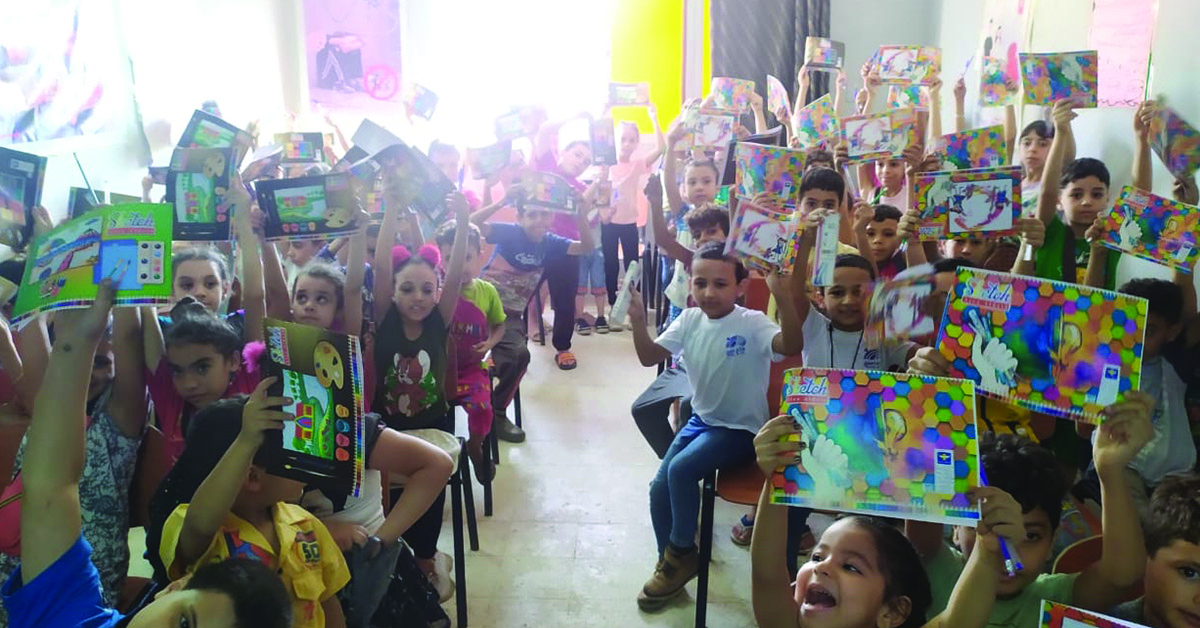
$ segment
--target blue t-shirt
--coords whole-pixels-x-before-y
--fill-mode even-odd
[[[76,543],[30,583],[24,584],[19,566],[0,591],[8,614],[9,628],[108,628],[117,624],[124,618],[118,611],[104,606],[98,573],[91,560],[91,547],[81,534]]]
[[[538,284],[544,267],[566,258],[571,240],[548,232],[541,242],[533,242],[519,225],[512,223],[492,223],[487,241],[496,246],[481,276],[493,283],[498,289],[505,311],[523,311]]]

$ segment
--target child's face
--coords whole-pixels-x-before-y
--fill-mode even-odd
[[[1177,338],[1182,328],[1181,323],[1169,324],[1161,315],[1152,313],[1147,316],[1144,344],[1144,357],[1151,358],[1161,355],[1163,346]]]
[[[187,402],[197,408],[202,408],[222,398],[228,388],[231,376],[239,369],[239,358],[237,354],[230,356],[221,355],[213,345],[203,344],[175,344],[166,347],[166,358],[171,371],[174,386],[179,395]]]
[[[1054,528],[1046,512],[1038,507],[1022,515],[1025,529],[1025,537],[1016,541],[1016,550],[1025,568],[1010,578],[1002,569],[997,588],[997,597],[1001,599],[1009,598],[1018,594],[1039,576],[1052,551]],[[974,542],[963,548],[964,554],[969,556],[969,551],[973,550]]]
[[[800,201],[800,205],[804,215],[819,209],[837,210],[840,205],[841,199],[835,191],[816,189],[811,189],[806,191]]]
[[[1062,190],[1061,203],[1067,221],[1073,226],[1087,227],[1093,224],[1099,212],[1108,207],[1108,187],[1095,176],[1089,176],[1071,182]]]
[[[905,164],[903,160],[891,159],[877,162],[877,175],[880,179],[882,185],[891,189],[895,189],[900,187],[904,184],[905,172]]]
[[[289,261],[297,267],[301,267],[305,265],[314,258],[320,249],[319,243],[312,241],[293,241],[288,244],[286,256]]]
[[[878,264],[886,261],[892,257],[899,247],[900,243],[898,235],[898,221],[893,219],[887,219],[882,221],[873,221],[867,225],[866,230],[872,259]]]
[[[705,164],[701,166],[689,166],[685,171],[683,195],[683,200],[694,206],[713,201],[717,191],[717,183],[714,169]]]
[[[800,623],[807,628],[898,625],[904,619],[885,602],[886,578],[882,571],[876,544],[870,533],[856,525],[853,520],[844,519],[836,522],[824,532],[809,561],[801,565],[796,580],[797,595],[801,602],[799,613]]]
[[[465,285],[469,283],[477,277],[480,271],[480,251],[474,246],[468,244],[461,279],[461,285]],[[452,246],[446,245],[438,245],[442,260],[449,260],[452,252]]]
[[[224,299],[224,287],[217,264],[213,261],[198,259],[181,262],[175,270],[173,296],[177,301],[185,296],[191,296],[211,312],[215,312]]]
[[[1037,172],[1039,176],[1043,169],[1047,152],[1051,143],[1051,139],[1041,137],[1034,133],[1030,133],[1021,138],[1020,142],[1022,163],[1027,175]]]
[[[711,242],[723,242],[727,239],[727,235],[724,229],[718,224],[713,224],[690,232],[693,239],[694,245],[697,248],[706,243]]]
[[[1169,545],[1160,549],[1147,559],[1144,583],[1145,593],[1144,597],[1147,625],[1169,628],[1186,628],[1200,626],[1200,546],[1177,538]]]
[[[530,241],[535,242],[541,242],[544,238],[552,222],[552,214],[548,211],[540,209],[525,209],[518,217],[518,224],[525,232]]]
[[[293,318],[295,322],[325,329],[331,329],[338,313],[337,289],[330,281],[309,275],[302,275],[296,281],[293,294],[291,306]]]
[[[640,143],[640,136],[636,128],[632,128],[625,126],[621,132],[620,145],[619,149],[622,160],[628,160],[632,155]]]
[[[744,294],[745,287],[744,282],[737,282],[735,264],[722,260],[697,259],[693,261],[691,268],[692,277],[690,290],[691,296],[708,318],[720,318],[728,314],[733,310],[737,299]]]
[[[849,331],[857,331],[863,328],[865,316],[865,305],[869,295],[869,288],[871,281],[870,272],[856,267],[839,267],[834,269],[834,285],[824,289],[823,298],[827,314],[833,324],[839,329]]]
[[[977,236],[970,236],[965,238],[953,240],[948,240],[943,243],[943,253],[946,258],[963,258],[969,260],[978,266],[982,267],[985,261],[991,254],[995,247],[995,242],[987,240]]]
[[[430,159],[443,174],[452,182],[457,182],[460,159],[460,154],[456,149],[444,148],[434,152]]]
[[[393,300],[401,316],[407,321],[422,321],[429,316],[438,301],[438,281],[435,271],[425,263],[411,262],[395,274],[395,288]]]
[[[592,159],[591,151],[587,144],[581,143],[576,143],[567,150],[563,151],[560,156],[558,165],[560,169],[567,177],[576,178],[580,176],[591,165]]]
[[[156,595],[153,601],[136,614],[128,624],[128,628],[148,628],[160,626],[174,626],[187,625],[193,628],[211,628],[219,626],[232,626],[237,624],[233,601],[227,594],[210,591],[184,589],[171,587]]]

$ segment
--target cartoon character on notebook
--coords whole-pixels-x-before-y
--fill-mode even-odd
[[[327,227],[332,228],[340,228],[349,225],[354,219],[352,210],[348,207],[328,207],[322,215]]]
[[[1129,250],[1134,249],[1143,238],[1143,231],[1140,225],[1134,216],[1132,210],[1127,206],[1122,208],[1122,221],[1117,230],[1118,243],[1122,249]],[[1173,230],[1172,224],[1175,220],[1173,217],[1168,223],[1167,228],[1163,230],[1162,239],[1167,240],[1168,231]]]
[[[872,151],[885,144],[890,136],[887,117],[879,119],[869,119],[860,124],[854,129],[849,138],[851,154],[868,152]]]
[[[974,336],[971,349],[971,361],[979,374],[981,387],[996,394],[1007,395],[1010,389],[1016,386],[1016,372],[1018,361],[1013,352],[1001,339],[993,334],[989,315],[985,318],[978,308],[971,308],[964,312]]]
[[[990,231],[1011,228],[1011,218],[1007,221],[1000,220],[1005,216],[1005,210],[1011,207],[1007,191],[990,185],[973,185],[969,184],[962,187],[953,197],[952,213],[957,232],[976,231]]]
[[[823,434],[819,434],[815,420],[811,413],[798,407],[792,407],[789,412],[801,430],[800,467],[788,469],[786,475],[803,471],[813,480],[813,501],[828,503],[841,501],[852,484],[850,473],[849,458],[839,445]],[[795,482],[798,477],[787,477],[788,480]]]
[[[202,174],[212,180],[213,184],[213,191],[216,196],[224,196],[227,190],[223,187],[218,187],[216,183],[225,171],[226,167],[226,161],[223,155],[218,151],[214,151],[212,155],[207,158],[202,165]]]

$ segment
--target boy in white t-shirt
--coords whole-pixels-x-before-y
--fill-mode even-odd
[[[691,266],[691,295],[697,306],[688,308],[654,341],[649,335],[640,295],[635,290],[629,310],[637,355],[643,366],[653,366],[673,356],[685,356],[692,392],[693,416],[679,432],[665,455],[650,488],[651,516],[660,555],[655,571],[638,596],[639,607],[645,611],[661,610],[697,574],[699,561],[694,541],[700,505],[697,483],[714,470],[754,458],[753,437],[770,416],[766,398],[771,362],[778,355],[794,355],[801,349],[800,324],[792,298],[794,285],[803,283],[803,272],[788,278],[772,273],[766,281],[776,300],[781,327],[774,324],[763,313],[736,305],[750,283],[747,271],[737,259],[724,254],[722,244],[709,243],[696,250]]]

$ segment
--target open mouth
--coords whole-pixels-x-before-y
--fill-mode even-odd
[[[819,610],[831,609],[837,606],[837,601],[834,595],[824,587],[818,584],[810,584],[806,589],[803,602],[803,606],[810,609]]]

